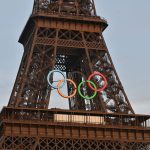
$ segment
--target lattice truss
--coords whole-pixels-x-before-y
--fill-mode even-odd
[[[47,81],[47,76],[49,71],[53,69],[58,69],[66,72],[67,77],[73,79],[77,84],[82,81],[87,79],[90,74],[95,71],[98,71],[104,74],[107,79],[108,83],[107,89],[103,93],[99,93],[95,99],[88,100],[81,98],[78,94],[74,97],[69,100],[70,109],[91,110],[98,110],[106,112],[134,113],[122,86],[115,69],[101,33],[95,33],[66,30],[59,29],[41,28],[41,27],[36,29],[26,47],[24,53],[14,88],[10,99],[9,106],[21,107],[44,108],[48,108],[51,89]],[[94,94],[87,87],[87,85],[83,85],[81,88],[82,92],[88,95]],[[103,81],[100,79],[95,79],[99,87],[103,85]],[[72,93],[73,87],[68,83],[68,94]]]
[[[57,14],[58,13],[70,15],[77,15],[92,16],[96,16],[96,12],[94,2],[93,0],[35,0],[34,5],[34,12],[39,12],[41,11],[46,12],[53,13]]]
[[[111,150],[150,150],[150,145],[147,143],[138,143],[134,142],[128,143],[129,142],[109,141],[100,141],[96,140],[76,139],[64,139],[46,138],[39,138],[39,139],[32,137],[2,137],[0,144],[0,149],[15,150],[102,150],[106,149]]]
[[[30,48],[25,50],[21,65],[19,71],[15,85],[11,96],[11,100],[9,103],[10,106],[15,105],[13,106],[26,107],[43,108],[47,108],[48,104],[48,100],[50,95],[49,91],[50,91],[46,80],[48,72],[52,69],[52,61],[53,63],[55,59],[54,56],[54,46],[39,45],[35,45],[31,44]]]

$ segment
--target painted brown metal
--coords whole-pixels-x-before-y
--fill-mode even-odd
[[[24,48],[24,53],[13,90],[7,107],[4,107],[0,115],[0,149],[13,149],[18,150],[23,149],[27,150],[31,149],[36,150],[89,150],[118,149],[146,150],[150,149],[150,124],[149,120],[150,116],[140,115],[135,115],[130,103],[117,74],[103,36],[103,32],[108,25],[106,20],[96,15],[94,0],[35,0],[34,3],[33,11],[20,37],[19,42],[23,44]],[[99,94],[91,100],[82,99],[78,94],[75,97],[68,99],[70,110],[52,109],[48,109],[51,93],[51,89],[46,80],[49,70],[57,69],[66,72],[67,77],[73,79],[77,84],[82,80],[81,75],[84,74],[85,78],[95,71],[103,73],[108,81],[108,86],[104,92]],[[73,91],[68,83],[68,95]],[[91,93],[85,85],[86,93],[90,95]],[[71,118],[66,121],[65,118]],[[63,117],[62,121],[59,117]],[[99,120],[96,122],[91,120]]]
[[[96,13],[93,1],[87,0],[86,2],[78,1],[41,1],[35,1],[33,12],[19,40],[25,47],[24,55],[25,59],[22,62],[21,70],[19,70],[15,85],[8,106],[15,107],[48,108],[49,102],[50,89],[46,80],[46,76],[53,68],[65,71],[68,77],[70,76],[70,72],[75,71],[83,72],[88,77],[93,71],[100,71],[106,76],[109,84],[106,93],[106,100],[102,94],[100,94],[94,99],[88,102],[88,107],[78,95],[72,99],[69,99],[70,105],[70,109],[97,110],[104,112],[134,113],[115,70],[103,37],[102,33],[107,26],[107,21],[97,16]],[[55,9],[50,9],[52,4]],[[55,4],[60,7],[54,7]],[[75,59],[78,63],[74,63]],[[81,79],[77,79],[79,83]],[[72,77],[75,81],[75,77]]]
[[[66,150],[70,149],[77,150],[83,149],[81,150],[100,150],[109,149],[113,150],[120,149],[144,150],[148,150],[150,145],[150,116],[146,115],[122,114],[106,113],[102,113],[98,111],[85,111],[78,110],[70,111],[70,110],[52,109],[48,110],[44,109],[18,108],[4,107],[1,113],[1,136],[0,149],[26,149],[24,150],[35,149],[41,150],[54,149],[59,150],[61,149]],[[95,118],[94,123],[92,119],[88,119],[90,117]],[[65,115],[68,117],[63,118],[61,117]],[[98,117],[100,119],[95,119]]]

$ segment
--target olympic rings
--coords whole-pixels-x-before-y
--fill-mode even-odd
[[[71,98],[75,96],[77,92],[77,87],[74,81],[70,79],[66,79],[66,81],[68,81],[72,83],[75,89],[72,95],[68,96],[66,96],[63,94],[62,93],[60,90],[62,82],[63,84],[64,82],[64,80],[60,80],[58,84],[58,89],[57,87],[58,92],[62,97],[67,98]]]
[[[66,77],[64,73],[62,71],[58,70],[52,70],[54,71],[50,71],[47,77],[47,80],[49,84],[52,88],[57,89],[58,92],[62,97],[67,98],[71,98],[75,96],[78,90],[79,95],[83,98],[89,100],[95,98],[97,94],[97,92],[101,92],[105,90],[108,84],[107,80],[105,76],[99,72],[96,72],[96,71],[88,77],[88,81],[86,77],[83,73],[82,73],[78,71],[70,72],[68,72],[72,74],[70,75],[76,74],[80,74],[82,76],[81,81],[82,79],[81,83],[79,83],[78,87],[74,81],[70,79],[66,79]],[[66,81],[68,81],[72,83],[74,87],[74,90],[72,94],[68,96],[64,95],[61,91],[60,89],[65,85]],[[55,86],[50,82],[51,74],[55,72],[57,72],[61,74],[64,78],[63,80],[59,80],[57,86]],[[85,83],[87,82],[89,87],[94,91],[94,94],[91,96],[85,96],[81,91],[81,86]],[[104,84],[102,88],[97,89],[96,84],[90,80],[96,75],[101,76],[104,82]],[[83,80],[84,78],[84,82]]]
[[[90,82],[88,82],[89,87],[93,90],[99,92],[101,92],[105,90],[107,86],[108,82],[107,84],[107,80],[105,76],[99,72],[97,72],[95,71],[94,73],[89,76],[88,80],[92,80],[90,79],[96,75],[98,75],[102,77],[104,81],[104,86],[102,88],[98,89],[96,89],[96,88],[92,86]]]
[[[57,72],[61,74],[62,74],[63,78],[64,76],[64,81],[62,85],[59,87],[62,88],[65,84],[66,80],[66,76],[65,75],[62,71],[58,70],[53,70],[51,71],[50,71],[47,77],[47,80],[50,86],[55,89],[58,89],[58,87],[53,85],[50,81],[51,74],[55,72]]]
[[[85,96],[82,94],[80,88],[81,90],[81,85],[86,82],[87,82],[93,85],[96,90],[96,84],[95,86],[94,82],[87,80],[88,81],[84,81],[79,84],[78,89],[79,95],[83,98],[88,100],[92,99],[97,95],[97,91],[95,91],[93,95],[91,97],[87,96]]]

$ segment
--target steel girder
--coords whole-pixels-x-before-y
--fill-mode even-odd
[[[19,137],[21,136],[15,137],[9,136],[5,137],[5,136],[0,140],[4,141],[0,143],[0,149],[6,150],[4,149],[11,150],[150,150],[150,143],[144,143],[128,142],[110,141],[91,140],[83,139],[84,140],[78,139],[63,139],[43,137],[35,138],[37,137]]]

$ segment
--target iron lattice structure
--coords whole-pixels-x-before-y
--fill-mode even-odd
[[[127,96],[120,81],[112,61],[102,33],[108,25],[106,20],[96,15],[94,0],[35,0],[32,13],[20,37],[19,41],[24,47],[24,52],[14,87],[7,107],[3,108],[0,118],[1,122],[0,135],[0,149],[29,150],[29,149],[38,150],[100,150],[107,149],[114,150],[119,149],[124,150],[128,149],[137,150],[149,150],[150,140],[149,116],[139,115],[135,115]],[[48,110],[51,92],[52,90],[47,81],[47,74],[54,69],[60,70],[66,73],[67,78],[73,79],[78,84],[85,78],[95,71],[101,72],[106,77],[108,84],[104,92],[99,93],[96,97],[90,100],[84,99],[77,94],[72,98],[69,99],[69,110],[54,109]],[[92,94],[85,84],[81,89],[88,95]],[[72,86],[67,84],[69,96],[72,92]],[[102,80],[97,80],[97,85],[101,85]]]
[[[134,112],[130,104],[114,67],[103,37],[102,33],[107,26],[107,21],[97,16],[95,11],[94,2],[90,0],[82,1],[73,1],[35,1],[33,12],[19,41],[23,44],[25,49],[24,54],[13,91],[8,106],[11,107],[44,108],[48,108],[51,90],[48,85],[46,77],[49,71],[55,68],[66,72],[68,78],[72,78],[77,84],[82,81],[80,73],[72,74],[74,71],[84,73],[87,77],[96,70],[104,74],[107,78],[109,84],[104,94],[99,94],[95,99],[88,101],[81,99],[78,95],[70,100],[69,98],[70,109],[89,110],[99,110],[103,112],[111,112],[126,113],[130,114]],[[86,92],[90,95],[89,91]]]
[[[102,113],[98,111],[82,111],[76,110],[72,111],[68,110],[54,109],[49,110],[43,109],[20,108],[4,107],[0,115],[3,116],[3,119],[1,127],[1,131],[0,148],[4,150],[8,149],[19,150],[31,150],[29,149],[36,150],[129,150],[150,150],[150,129],[149,131],[150,123],[150,116],[142,115],[134,115],[110,113]]]

